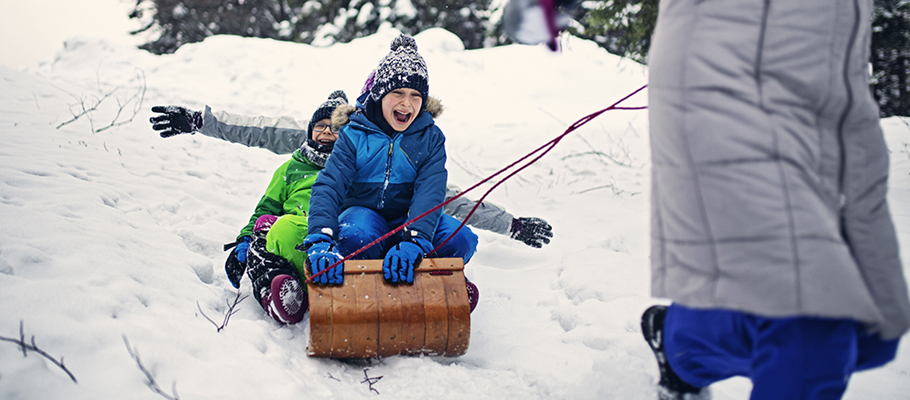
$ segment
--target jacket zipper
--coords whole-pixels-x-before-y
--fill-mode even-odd
[[[844,133],[846,121],[853,107],[854,97],[849,76],[850,76],[850,62],[852,55],[853,49],[857,41],[860,21],[860,7],[857,1],[853,0],[854,12],[854,22],[845,55],[844,60],[843,80],[845,85],[847,99],[844,110],[841,115],[838,122],[837,135],[839,146],[840,169],[838,179],[838,184],[839,204],[841,216],[841,227],[843,230],[843,209],[846,204],[845,181],[847,159],[846,154]]]
[[[394,139],[390,142],[386,165],[383,183],[381,191],[379,200],[378,209],[384,208],[384,202],[386,190],[389,184],[390,177],[391,171],[392,158],[394,145]]]

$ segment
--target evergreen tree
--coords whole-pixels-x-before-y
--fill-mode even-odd
[[[876,0],[873,18],[873,26],[871,62],[873,67],[872,92],[879,105],[881,116],[886,117],[895,115],[910,116],[910,1],[904,0]]]
[[[159,37],[153,41],[139,47],[155,54],[171,53],[184,44],[202,41],[206,37],[219,34],[231,34],[249,37],[272,38],[280,38],[279,31],[281,22],[289,19],[291,10],[289,3],[294,0],[136,0],[136,5],[129,18],[136,18],[145,23],[143,27],[130,33],[136,34],[154,28],[160,32]]]
[[[882,117],[898,115],[910,117],[910,0],[874,0],[873,29],[870,60],[873,70],[871,90],[880,108]],[[576,19],[578,25],[572,28],[573,34],[594,41],[611,53],[645,63],[656,21],[658,9],[658,0],[609,0],[584,2],[582,12]]]
[[[139,19],[145,25],[134,33],[149,31],[159,32],[158,38],[139,47],[156,54],[171,53],[184,44],[198,42],[211,35],[225,34],[293,41],[322,46],[346,42],[375,33],[384,23],[412,36],[432,27],[441,27],[457,35],[468,49],[496,46],[513,42],[503,32],[499,17],[506,0],[323,0],[136,0],[136,5],[130,17]],[[875,0],[871,60],[873,71],[871,90],[879,104],[882,117],[894,115],[910,116],[910,0]],[[569,30],[577,36],[592,40],[613,54],[631,58],[642,63],[646,62],[658,11],[658,0],[591,0],[587,1],[556,1],[570,8],[564,11],[575,19]]]
[[[577,36],[595,41],[610,53],[630,58],[644,63],[650,48],[651,39],[656,23],[658,8],[658,0],[610,0],[606,1],[587,1],[582,3],[580,9],[574,12],[577,25],[570,28],[570,32]]]
[[[488,0],[480,2],[464,0],[269,0],[137,0],[130,17],[143,21],[144,27],[131,33],[135,34],[153,29],[161,33],[157,39],[139,47],[156,54],[171,53],[184,44],[198,42],[209,36],[217,34],[229,34],[252,37],[271,38],[324,46],[339,42],[343,43],[375,33],[383,23],[408,34],[414,35],[429,28],[440,27],[456,34],[469,49],[495,45],[507,42],[500,32],[494,41],[487,36],[496,29],[490,22],[490,3],[502,3],[497,0]]]

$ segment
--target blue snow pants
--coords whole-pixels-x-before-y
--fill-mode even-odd
[[[734,311],[714,309],[693,309],[674,304],[669,307],[664,324],[665,351],[671,368],[686,382],[697,387],[705,387],[714,382],[735,376],[743,376],[751,379],[753,386],[751,400],[801,400],[840,399],[852,373],[885,365],[895,357],[899,339],[884,341],[877,335],[865,333],[862,324],[852,320],[806,317],[780,318],[767,318]]]
[[[407,221],[387,221],[377,212],[368,208],[357,206],[352,206],[343,211],[339,217],[338,248],[343,257],[350,254]],[[478,243],[478,237],[465,225],[452,239],[436,252],[433,258],[460,257],[466,265],[474,254]],[[403,240],[402,230],[395,234],[357,255],[353,259],[382,259],[388,249]],[[436,247],[452,234],[462,222],[446,214],[441,214],[433,240],[433,246]]]

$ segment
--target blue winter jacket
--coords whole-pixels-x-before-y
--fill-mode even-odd
[[[437,127],[431,114],[425,110],[407,129],[390,137],[359,110],[350,116],[350,122],[341,128],[331,156],[313,186],[308,219],[310,233],[326,233],[325,228],[330,229],[332,237],[337,239],[339,214],[345,209],[352,206],[361,206],[377,211],[395,228],[410,218],[420,215],[441,203],[445,197],[447,179],[445,141],[442,131]],[[432,242],[441,211],[441,208],[408,226],[412,235]]]

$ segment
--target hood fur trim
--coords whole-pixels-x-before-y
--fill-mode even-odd
[[[346,124],[350,121],[350,115],[356,111],[355,105],[341,105],[336,108],[332,115],[331,120],[333,128],[333,131],[338,128]],[[440,100],[432,96],[429,96],[427,102],[425,110],[430,113],[433,118],[435,119],[440,117],[445,108],[442,104]]]

